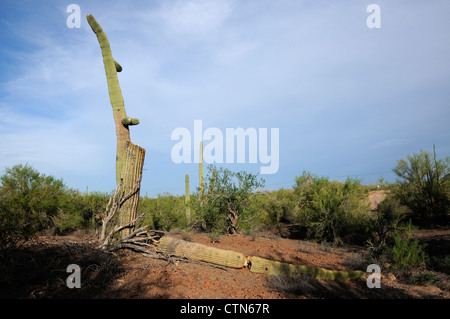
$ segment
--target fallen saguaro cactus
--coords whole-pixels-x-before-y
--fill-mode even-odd
[[[337,271],[327,270],[323,268],[296,265],[275,261],[253,256],[248,258],[250,271],[256,273],[261,273],[269,275],[278,275],[288,277],[309,277],[317,279],[342,280],[350,280],[362,278],[366,275],[363,271],[351,271],[347,272],[343,271]]]
[[[158,242],[156,252],[171,256],[175,256],[232,268],[242,268],[247,267],[252,273],[260,273],[268,275],[276,275],[294,278],[305,277],[309,277],[317,279],[340,280],[352,280],[364,278],[365,274],[363,271],[337,271],[327,270],[323,268],[297,265],[270,260],[254,256],[250,256],[246,257],[241,253],[230,250],[226,250],[208,246],[203,244],[189,242],[169,236],[162,236]]]
[[[229,250],[219,249],[214,247],[210,247],[202,244],[189,242],[179,239],[167,236],[163,236],[159,241],[157,248],[157,252],[169,255],[186,258],[233,268],[243,268],[246,264],[246,257],[241,253]]]

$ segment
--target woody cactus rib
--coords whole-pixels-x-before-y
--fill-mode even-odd
[[[112,55],[110,45],[106,35],[97,21],[92,15],[87,15],[87,20],[94,33],[96,34],[101,49],[106,76],[110,100],[112,108],[117,138],[116,175],[116,181],[118,186],[122,183],[123,192],[128,194],[131,191],[135,190],[132,195],[120,208],[119,221],[122,224],[126,224],[136,219],[140,185],[145,154],[146,150],[132,143],[130,137],[129,126],[140,124],[138,119],[128,117],[125,110],[123,98],[118,80],[117,73],[122,71],[122,67],[119,63],[115,61]],[[130,232],[129,228],[126,233]]]

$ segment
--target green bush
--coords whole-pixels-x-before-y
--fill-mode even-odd
[[[208,168],[208,173],[205,180],[204,193],[200,192],[191,197],[192,206],[196,217],[207,231],[227,231],[232,234],[236,232],[239,228],[250,228],[254,225],[255,211],[251,205],[251,201],[255,194],[255,190],[264,186],[264,180],[258,178],[258,176],[244,171],[237,172],[233,172],[227,169],[221,168],[217,170],[211,164]]]
[[[376,217],[372,218],[372,223],[375,239],[378,243],[377,251],[380,252],[385,248],[386,243],[388,239],[392,238],[393,232],[398,229],[399,225],[403,221],[405,217],[407,212],[407,208],[401,205],[399,200],[393,195],[389,194],[385,199],[378,204],[378,211]]]
[[[24,242],[33,237],[36,233],[44,231],[51,234],[63,235],[79,229],[95,229],[95,219],[99,220],[103,217],[105,208],[109,198],[108,194],[93,191],[89,194],[81,194],[77,191],[66,187],[62,181],[50,176],[45,176],[30,166],[20,164],[6,169],[5,174],[0,179],[1,183],[0,192],[0,235],[3,246],[11,245],[7,238],[13,242]]]
[[[394,242],[392,246],[388,247],[387,253],[394,267],[400,269],[400,270],[409,272],[411,269],[425,265],[427,260],[427,256],[424,250],[425,246],[424,244],[420,244],[417,239],[412,239],[412,234],[415,229],[413,225],[409,222],[403,229],[397,229],[394,233],[393,238]]]
[[[294,192],[298,199],[299,214],[298,215],[298,222],[303,226],[307,228],[311,238],[323,241],[332,242],[337,244],[347,242],[362,244],[371,236],[371,218],[369,214],[369,204],[367,200],[367,192],[365,188],[361,186],[358,180],[348,178],[343,184],[336,181],[332,182],[323,177],[312,176],[304,172],[302,176],[297,177]]]
[[[176,196],[166,193],[162,195],[158,194],[157,198],[141,198],[138,207],[138,215],[145,213],[145,215],[138,225],[146,225],[153,229],[168,231],[172,229],[181,229],[186,228],[186,224],[185,205],[184,196]]]
[[[0,177],[1,184],[0,191],[0,246],[4,249],[11,246],[15,246],[31,238],[38,232],[53,224],[53,220],[58,213],[61,199],[65,191],[65,187],[62,180],[58,180],[51,176],[47,176],[43,175],[28,165],[16,165],[11,168],[7,168],[5,174]]]
[[[407,156],[407,161],[403,159],[398,161],[397,165],[392,169],[398,177],[397,183],[393,188],[393,192],[400,200],[402,204],[409,207],[416,222],[427,222],[431,221],[446,224],[450,207],[450,183],[447,177],[450,172],[450,158],[448,157],[444,160],[436,160],[436,154],[431,154],[422,150],[419,154],[415,154]]]
[[[78,229],[93,230],[98,226],[95,221],[101,220],[104,216],[106,206],[109,200],[110,195],[105,193],[93,192],[87,195],[71,189],[67,189],[60,199],[60,207],[58,215],[54,219],[54,232],[61,235],[64,235]]]
[[[253,196],[251,204],[255,211],[256,211],[261,215],[259,219],[264,226],[272,226],[277,225],[281,222],[292,223],[296,221],[298,212],[297,199],[293,191],[288,189],[280,189],[276,191],[268,191],[256,194]]]

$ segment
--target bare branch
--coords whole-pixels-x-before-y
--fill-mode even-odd
[[[119,203],[119,207],[121,207],[126,200],[127,200],[136,193],[140,189],[140,185],[141,179],[137,179],[133,188],[126,196],[122,197]]]

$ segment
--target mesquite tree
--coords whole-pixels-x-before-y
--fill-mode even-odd
[[[131,224],[124,233],[129,234],[134,225],[132,223],[137,217],[137,209],[139,198],[139,191],[145,154],[145,150],[137,145],[133,144],[130,139],[129,126],[140,124],[138,119],[128,117],[125,110],[123,98],[119,84],[117,73],[122,71],[122,67],[113,58],[111,51],[109,42],[101,27],[92,15],[87,15],[87,20],[93,31],[96,35],[101,48],[111,104],[112,106],[117,138],[116,175],[117,187],[123,194],[121,204],[119,208],[119,225]]]
[[[236,233],[238,229],[238,218],[244,214],[249,216],[253,215],[254,211],[250,204],[251,200],[256,190],[264,187],[265,181],[256,174],[248,173],[244,171],[236,172],[223,168],[216,169],[211,164],[208,168],[208,172],[203,192],[199,189],[198,196],[193,197],[193,211],[197,212],[203,221],[204,227],[208,230],[221,232],[226,230],[230,234]]]

